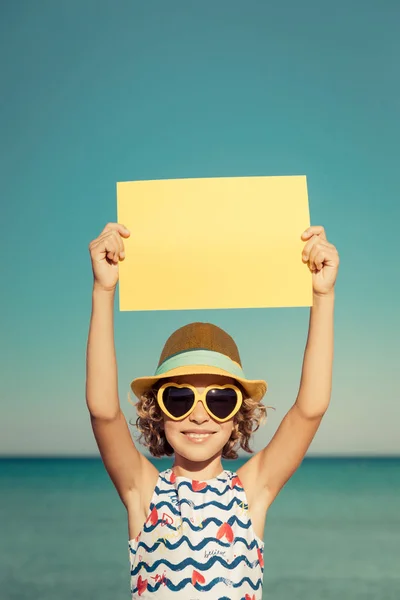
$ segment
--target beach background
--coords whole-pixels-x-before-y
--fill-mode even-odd
[[[264,597],[276,600],[345,599],[398,600],[400,596],[400,459],[398,361],[400,350],[398,223],[400,219],[398,163],[399,107],[400,4],[395,0],[321,4],[318,0],[190,2],[75,0],[67,3],[18,1],[0,3],[2,95],[0,103],[0,157],[2,258],[1,262],[0,333],[0,600],[54,599],[101,600],[130,598],[126,512],[98,456],[85,401],[85,358],[91,306],[92,276],[88,245],[116,215],[116,181],[193,177],[307,175],[311,223],[325,226],[328,240],[337,246],[341,261],[336,287],[334,372],[331,404],[303,463],[270,508],[266,522]],[[252,441],[255,452],[267,444],[297,396],[309,319],[309,308],[134,312],[119,313],[116,293],[115,336],[121,406],[128,421],[137,417],[127,398],[131,379],[154,373],[163,345],[172,331],[192,321],[208,321],[225,329],[237,342],[246,377],[267,379],[269,387],[264,403],[275,407]],[[236,461],[224,461],[224,467],[236,470],[247,455]],[[172,459],[154,461],[160,470],[171,466]],[[157,293],[157,289],[142,289],[138,281],[138,293]]]
[[[400,475],[400,460],[384,458],[310,458],[304,460],[300,468],[282,490],[268,511],[264,534],[264,575],[263,598],[277,600],[338,600],[398,600],[400,596],[399,547],[400,518],[399,513]],[[100,460],[87,458],[73,459],[42,459],[0,460],[0,535],[1,598],[5,600],[70,600],[123,600],[129,598],[128,534],[126,512],[109,479]],[[171,459],[159,459],[155,463],[160,470],[171,467]],[[224,468],[237,469],[242,461],[223,461]]]

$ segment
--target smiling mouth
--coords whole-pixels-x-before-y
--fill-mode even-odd
[[[204,441],[209,438],[216,433],[216,432],[204,434],[196,433],[188,433],[182,432],[182,434],[190,440],[196,442],[200,442]]]

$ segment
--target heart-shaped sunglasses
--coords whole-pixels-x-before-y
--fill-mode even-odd
[[[211,385],[205,388],[201,394],[194,386],[187,384],[178,384],[171,382],[167,382],[160,387],[157,393],[157,401],[161,409],[167,416],[176,421],[181,420],[188,416],[194,409],[198,402],[201,400],[206,410],[212,418],[219,422],[225,422],[232,418],[239,410],[242,404],[243,398],[241,390],[233,384],[215,385]]]

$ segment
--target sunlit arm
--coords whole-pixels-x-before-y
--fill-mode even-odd
[[[268,506],[270,506],[282,488],[300,465],[321,423],[330,401],[332,383],[334,294],[319,297],[314,294],[313,305],[310,310],[309,332],[304,357],[299,391],[296,400],[284,417],[269,443],[246,463],[246,470],[242,476],[257,482],[257,487],[260,497],[264,497]]]
[[[334,347],[334,290],[330,294],[323,296],[313,295],[313,305],[310,309],[309,331],[304,356],[300,386],[295,405],[306,418],[313,418],[323,415],[328,408],[331,396]]]

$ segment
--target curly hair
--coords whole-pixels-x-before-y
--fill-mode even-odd
[[[148,448],[151,455],[158,458],[165,455],[170,456],[174,454],[174,450],[167,440],[164,430],[164,419],[163,414],[156,400],[158,389],[166,380],[160,380],[148,391],[143,394],[138,402],[134,403],[130,401],[137,409],[138,416],[135,423],[128,422],[140,431],[139,441]],[[222,459],[238,459],[237,450],[239,446],[248,453],[254,453],[249,444],[251,436],[267,419],[267,408],[276,409],[272,407],[267,407],[249,397],[238,381],[234,383],[241,389],[243,396],[243,402],[240,409],[233,418],[233,428],[229,439],[222,449]]]

